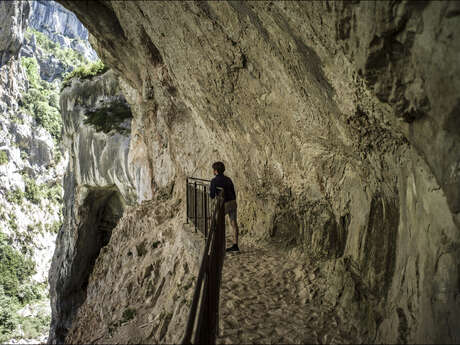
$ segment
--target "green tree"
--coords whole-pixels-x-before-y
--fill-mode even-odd
[[[41,79],[38,71],[39,69],[37,60],[33,57],[23,57],[21,60],[21,64],[25,69],[28,81],[29,81],[29,87],[36,88],[38,89],[40,86]]]
[[[3,288],[5,295],[18,298],[22,303],[27,301],[18,297],[20,296],[19,289],[20,285],[22,284],[35,273],[35,264],[31,259],[27,258],[8,244],[6,236],[0,232],[0,284]]]
[[[9,159],[8,161],[8,156],[6,151],[0,151],[0,165],[2,165],[8,163]]]

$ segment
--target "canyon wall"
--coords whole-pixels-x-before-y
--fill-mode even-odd
[[[46,341],[51,315],[48,291],[48,274],[55,245],[56,236],[62,222],[62,180],[67,163],[66,156],[60,147],[62,122],[59,112],[59,89],[64,73],[72,70],[86,59],[81,56],[96,57],[87,40],[88,32],[74,14],[53,1],[0,1],[0,230],[0,316],[0,343],[29,342],[37,343]],[[75,26],[80,36],[76,37],[70,33]]]
[[[166,331],[183,325],[188,309],[193,286],[192,281],[196,272],[202,241],[196,234],[174,231],[183,224],[176,216],[180,204],[176,201],[168,202],[157,195],[152,201],[152,189],[145,182],[145,151],[130,151],[131,110],[121,92],[122,87],[126,95],[134,91],[120,80],[111,70],[104,74],[85,80],[73,79],[71,85],[63,89],[60,100],[64,126],[63,142],[70,156],[70,160],[64,182],[65,193],[64,224],[59,234],[50,275],[53,316],[49,341],[63,343],[68,331],[74,342],[112,341],[116,339],[125,343],[144,341],[178,343],[180,334]],[[102,115],[104,128],[97,127]],[[87,327],[73,327],[88,322]],[[133,206],[149,199],[140,206]]]
[[[53,41],[63,48],[70,48],[82,54],[87,60],[96,60],[97,56],[95,52],[91,47],[88,41],[88,32],[86,29],[73,13],[67,10],[54,1],[36,0],[31,2],[31,14],[29,20],[30,26],[49,37]]]
[[[75,282],[80,287],[74,292],[84,295],[70,312],[65,295],[55,291],[51,341],[85,342],[94,341],[125,341],[134,330],[148,323],[153,330],[136,335],[136,342],[179,340],[183,330],[183,293],[176,298],[165,295],[163,287],[155,289],[164,297],[164,313],[156,313],[156,299],[150,312],[164,323],[152,324],[146,310],[126,312],[127,304],[146,294],[143,248],[133,255],[134,243],[128,239],[147,236],[152,249],[167,222],[169,247],[175,242],[186,253],[180,221],[184,219],[185,176],[209,177],[212,161],[223,160],[237,187],[241,231],[244,242],[274,243],[293,255],[316,264],[328,285],[324,302],[343,307],[360,327],[362,342],[460,342],[459,264],[460,180],[459,64],[460,41],[456,36],[460,18],[459,2],[114,2],[61,2],[76,14],[91,33],[90,40],[103,61],[124,79],[124,93],[133,113],[126,171],[138,171],[129,179],[103,182],[132,189],[135,196],[95,261],[90,277]],[[69,273],[58,273],[76,257],[64,253],[78,253],[77,237],[84,236],[86,227],[73,226],[60,232],[51,277],[53,290],[68,282]],[[183,257],[188,266],[180,274],[172,264],[169,291],[180,291],[180,275],[186,276],[196,257]],[[169,254],[149,250],[148,259],[162,261]],[[80,200],[76,205],[100,205],[96,196]],[[171,220],[154,223],[152,214],[165,212]],[[161,285],[162,273],[150,270],[146,276]],[[68,223],[80,218],[75,213],[66,215]],[[80,151],[96,147],[87,140]],[[90,170],[81,176],[92,177]]]

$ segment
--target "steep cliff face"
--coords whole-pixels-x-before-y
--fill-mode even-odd
[[[17,102],[20,97],[20,93],[24,88],[24,74],[21,69],[19,61],[17,57],[22,44],[29,14],[30,8],[29,3],[22,4],[18,2],[2,2],[0,5],[2,25],[0,29],[0,49],[1,53],[0,66],[1,67],[0,74],[0,110],[4,112],[10,107],[14,109],[17,108]]]
[[[458,2],[344,2],[201,2],[197,3],[163,2],[60,2],[75,13],[93,35],[93,43],[102,59],[121,75],[133,90],[124,92],[133,112],[129,153],[131,169],[140,171],[133,189],[148,191],[136,200],[157,200],[139,207],[135,225],[123,217],[115,231],[137,237],[145,230],[140,224],[150,219],[146,205],[153,211],[176,204],[183,213],[184,179],[186,175],[208,176],[211,161],[223,160],[238,189],[239,215],[244,242],[272,242],[317,266],[328,285],[324,300],[350,312],[362,329],[362,342],[459,342],[459,300],[460,152],[459,95],[460,68],[456,62],[460,49],[456,34],[460,19]],[[67,341],[91,341],[110,337],[109,313],[100,313],[97,326],[90,311],[96,312],[104,301],[120,314],[120,304],[104,299],[109,290],[111,300],[123,299],[125,292],[140,297],[146,291],[141,280],[130,286],[122,270],[114,271],[101,282],[99,273],[90,279],[85,291],[93,292],[78,312]],[[127,262],[142,262],[142,255],[121,259],[113,236],[94,264],[94,272],[106,272],[115,257],[119,266],[130,265],[132,276],[142,276],[142,267]],[[183,331],[177,325],[163,330],[170,338]],[[136,325],[149,322],[143,312],[135,318]],[[55,308],[66,302],[59,295],[53,302]],[[149,341],[151,335],[141,335],[136,341]],[[176,225],[173,237],[180,236],[181,228]],[[151,231],[161,233],[161,227],[153,224]],[[65,337],[67,329],[60,329],[58,339]],[[177,225],[182,214],[177,214],[172,224]]]
[[[51,294],[53,313],[53,325],[59,337],[60,328],[69,328],[74,313],[85,299],[84,287],[88,282],[90,273],[101,248],[110,240],[111,232],[121,216],[126,204],[132,203],[134,197],[131,173],[128,169],[127,159],[130,138],[117,132],[108,134],[98,132],[89,124],[85,125],[85,120],[90,112],[103,112],[106,116],[111,113],[107,108],[113,103],[126,103],[120,94],[118,80],[111,72],[83,82],[74,79],[71,85],[62,91],[60,102],[64,126],[63,142],[70,156],[69,163],[64,181],[65,196],[64,223],[57,240],[60,246],[56,248],[50,273]],[[124,111],[130,113],[129,106],[125,105]],[[60,298],[60,303],[56,303],[56,298]]]
[[[95,52],[91,47],[88,41],[88,31],[72,12],[68,11],[59,4],[53,1],[36,0],[31,3],[31,15],[29,19],[30,26],[49,37],[62,48],[70,48],[81,53],[87,60],[96,60],[97,56]]]
[[[191,281],[199,253],[201,241],[192,235],[183,233],[178,238],[173,229],[181,226],[180,220],[174,217],[179,203],[150,202],[137,208],[132,206],[145,199],[151,199],[151,191],[145,191],[141,183],[143,171],[130,162],[140,158],[129,154],[130,140],[131,110],[122,94],[119,78],[112,71],[85,81],[75,80],[62,91],[60,100],[64,125],[64,143],[71,157],[65,179],[65,223],[59,234],[50,275],[53,317],[49,342],[63,342],[70,329],[76,342],[105,339],[110,341],[112,335],[124,342],[133,342],[133,333],[140,342],[147,336],[151,341],[166,340],[174,343],[180,340],[174,333],[165,338],[167,326],[182,325],[188,310],[186,303],[188,295],[182,297],[181,292],[191,292]],[[90,321],[97,333],[90,332],[74,325],[80,323],[74,318]],[[143,330],[147,334],[139,334],[138,328],[146,318],[153,323]],[[100,286],[111,286],[116,285],[121,286],[113,291],[106,290],[102,297]],[[181,302],[176,318],[172,318],[172,311],[179,298]],[[126,258],[138,267],[135,273],[125,262]],[[119,294],[121,287],[129,286],[127,293]],[[139,289],[138,284],[143,286],[144,294],[134,293]],[[102,324],[107,333],[100,335],[99,328]],[[124,85],[125,93],[133,92],[128,85]],[[96,304],[96,308],[86,309],[85,300],[88,305]],[[100,263],[102,253],[112,253],[102,255],[107,261]],[[102,117],[104,128],[98,128]],[[139,322],[131,322],[134,314]],[[184,287],[181,291],[176,288],[177,284]],[[122,122],[117,124],[117,119],[124,118]],[[153,315],[163,315],[152,320]],[[124,219],[118,223],[124,212]]]
[[[88,42],[88,32],[85,27],[81,24],[73,13],[67,10],[57,3],[53,1],[33,1],[31,4],[31,14],[29,20],[29,26],[25,35],[25,39],[19,54],[24,57],[35,57],[40,67],[40,75],[41,79],[51,82],[63,79],[65,74],[72,71],[78,66],[83,64],[87,64],[97,59],[97,55]]]
[[[0,342],[38,343],[46,341],[51,315],[47,281],[57,233],[62,223],[62,179],[66,165],[65,155],[60,148],[62,122],[59,113],[59,87],[64,73],[73,69],[85,59],[71,47],[77,41],[89,48],[89,43],[80,38],[66,37],[70,19],[63,23],[61,17],[73,18],[72,25],[77,26],[81,35],[88,34],[74,14],[53,2],[44,2],[39,6],[36,2],[22,1],[1,1],[0,6],[0,116],[0,313]],[[70,43],[69,48],[53,42],[48,36],[52,34]],[[59,12],[47,11],[51,18],[42,17],[40,7],[60,8]],[[58,31],[51,19],[60,22]],[[36,30],[30,25],[29,14],[32,18]],[[49,26],[42,25],[48,19]]]

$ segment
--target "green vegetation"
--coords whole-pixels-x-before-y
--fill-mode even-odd
[[[62,125],[62,121],[57,103],[59,89],[54,84],[41,80],[38,71],[38,64],[35,57],[28,58],[22,57],[21,62],[26,71],[29,82],[29,88],[27,92],[23,94],[21,99],[22,109],[28,113],[33,115],[38,124],[45,128],[55,139],[60,139]]]
[[[55,185],[51,187],[47,187],[45,191],[45,196],[50,202],[57,203],[61,203],[63,195],[62,194],[63,191],[61,186],[56,184],[57,185]]]
[[[43,194],[41,188],[36,184],[35,180],[28,177],[27,177],[23,180],[25,180],[25,198],[35,204],[39,204]]]
[[[136,310],[132,308],[126,308],[123,313],[121,320],[119,320],[110,324],[108,329],[108,333],[112,336],[117,329],[118,328],[125,323],[133,319],[136,315]]]
[[[24,68],[29,82],[29,87],[36,89],[40,89],[42,80],[41,79],[38,71],[39,69],[37,60],[33,57],[23,57],[21,60],[22,67]]]
[[[39,204],[41,199],[48,199],[52,203],[60,203],[62,200],[62,187],[56,184],[50,187],[46,184],[37,184],[36,181],[28,176],[24,176],[25,186],[25,193],[22,194],[28,200],[35,204]]]
[[[35,263],[31,260],[27,258],[8,244],[6,236],[0,232],[0,285],[3,290],[4,295],[11,298],[15,298],[22,303],[26,303],[33,299],[35,295],[35,292],[29,293],[24,291],[24,283],[26,283],[27,279],[35,273]]]
[[[97,75],[105,73],[108,69],[108,67],[104,65],[102,61],[100,60],[88,65],[82,65],[71,72],[65,75],[62,83],[61,88],[63,88],[70,85],[71,79],[75,78],[84,79],[89,79]]]
[[[62,62],[67,66],[76,67],[82,64],[88,64],[89,62],[82,54],[70,48],[61,48],[58,44],[54,42],[50,39],[44,34],[30,27],[29,27],[25,33],[25,37],[27,40],[31,40],[32,35],[35,35],[37,46],[41,48],[47,55],[52,55]]]
[[[38,315],[35,317],[25,317],[19,318],[19,323],[21,324],[24,334],[21,338],[31,339],[35,339],[44,333],[48,330],[51,319],[50,315],[41,316],[43,315]]]
[[[8,221],[9,226],[12,230],[16,232],[18,228],[17,222],[17,218],[15,214],[14,213],[10,213],[9,216],[9,223]]]
[[[46,230],[57,233],[61,227],[62,221],[45,220],[27,226],[27,231],[19,231],[19,227],[25,227],[14,212],[18,207],[14,206],[7,211],[0,205],[0,240],[0,343],[8,342],[13,338],[34,338],[46,332],[49,326],[50,317],[39,312],[34,316],[23,317],[19,311],[27,305],[32,304],[29,310],[36,311],[37,302],[45,308],[49,301],[45,300],[47,283],[39,284],[32,281],[31,277],[36,271],[35,264],[31,259],[31,255],[37,246],[32,244],[37,233],[42,233]],[[55,141],[59,142],[61,138],[62,124],[59,103],[59,93],[60,81],[56,80],[51,83],[41,79],[40,74],[41,58],[45,60],[51,56],[61,61],[64,66],[64,71],[74,71],[73,76],[80,78],[86,78],[107,71],[106,67],[100,62],[93,65],[78,52],[71,49],[64,49],[52,41],[45,35],[28,27],[25,37],[30,40],[34,34],[38,47],[43,52],[43,56],[21,58],[21,64],[27,76],[28,84],[27,92],[22,94],[20,104],[22,112],[30,115],[34,120],[34,124],[41,126],[50,133]],[[39,183],[34,179],[28,176],[26,168],[21,172],[25,183],[25,190],[15,189],[6,194],[7,201],[20,206],[24,213],[31,206],[29,202],[40,205],[42,199],[48,199],[50,203],[50,213],[55,214],[57,204],[62,202],[62,188],[59,184]],[[22,159],[28,160],[28,150],[27,143],[19,143],[12,144],[21,150],[20,154]],[[0,151],[0,165],[8,163],[8,151]],[[29,117],[18,116],[11,119],[17,124],[28,122]],[[63,155],[55,145],[55,163],[59,162]],[[3,233],[4,228],[11,230],[11,234],[7,235]],[[129,319],[133,317],[129,312],[123,317]],[[62,220],[62,208],[58,217]]]
[[[0,220],[5,221],[7,219],[6,216],[6,215],[3,205],[0,205]]]
[[[8,156],[6,151],[0,151],[0,165],[2,165],[8,163],[9,159],[8,161]]]
[[[29,154],[25,151],[21,151],[20,154],[21,159],[24,160],[28,160],[29,158]]]
[[[28,113],[34,116],[37,123],[43,127],[52,135],[54,139],[59,140],[61,136],[62,120],[60,115],[59,102],[59,87],[57,83],[50,83],[40,78],[38,62],[35,57],[22,57],[21,62],[26,72],[29,83],[29,89],[22,97],[22,109]],[[68,48],[64,49],[60,47],[45,35],[29,27],[26,32],[25,36],[29,41],[33,35],[35,35],[37,46],[47,55],[52,55],[63,63],[66,70],[75,70],[81,65],[86,66],[90,63],[81,54],[72,49]]]
[[[54,160],[54,164],[58,164],[61,160],[62,158],[62,152],[57,148],[56,147],[53,154]]]
[[[24,192],[18,188],[7,193],[6,198],[8,202],[17,204],[22,206],[24,198],[25,198],[35,204],[39,204],[42,198],[46,198],[55,203],[60,202],[62,197],[62,188],[58,185],[54,185],[53,187],[49,187],[45,184],[38,185],[35,180],[27,176],[24,176],[25,188],[25,192]]]
[[[18,310],[22,308],[24,304],[13,298],[11,298],[4,294],[2,287],[0,285],[0,343],[5,343],[14,338],[24,338],[28,339],[35,338],[46,332],[49,328],[50,320],[50,316],[37,314],[36,316],[27,316],[25,317],[17,315]],[[38,285],[33,296],[34,300],[45,298],[44,287]]]
[[[109,106],[101,108],[86,114],[87,117],[84,121],[85,124],[93,125],[97,131],[101,131],[105,133],[109,133],[110,131],[114,130],[120,133],[124,133],[128,130],[120,125],[127,119],[131,119],[132,115],[131,111],[128,105],[122,101],[117,102],[112,102]]]
[[[35,264],[33,261],[11,246],[11,240],[5,234],[0,231],[0,342],[3,343],[15,336],[14,331],[21,325],[22,330],[28,338],[34,337],[42,333],[49,326],[49,317],[41,316],[33,318],[29,317],[21,317],[16,314],[18,310],[28,303],[42,299],[45,294],[46,283],[42,284],[35,284],[30,281],[31,276],[35,273]]]
[[[22,205],[25,195],[23,191],[18,188],[17,189],[9,191],[6,195],[6,198],[9,203],[14,203],[20,205]]]

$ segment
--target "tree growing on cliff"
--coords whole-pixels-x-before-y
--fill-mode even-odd
[[[105,73],[108,69],[101,60],[99,60],[91,64],[82,65],[71,72],[65,75],[61,87],[62,88],[69,86],[73,78],[84,79],[88,79],[101,74]]]
[[[40,79],[38,62],[35,57],[29,58],[22,58],[21,62],[26,72],[29,83],[29,88],[27,92],[22,95],[21,103],[22,109],[34,117],[37,123],[43,127],[57,140],[59,140],[61,136],[62,121],[57,103],[58,95],[58,88],[53,84]]]

